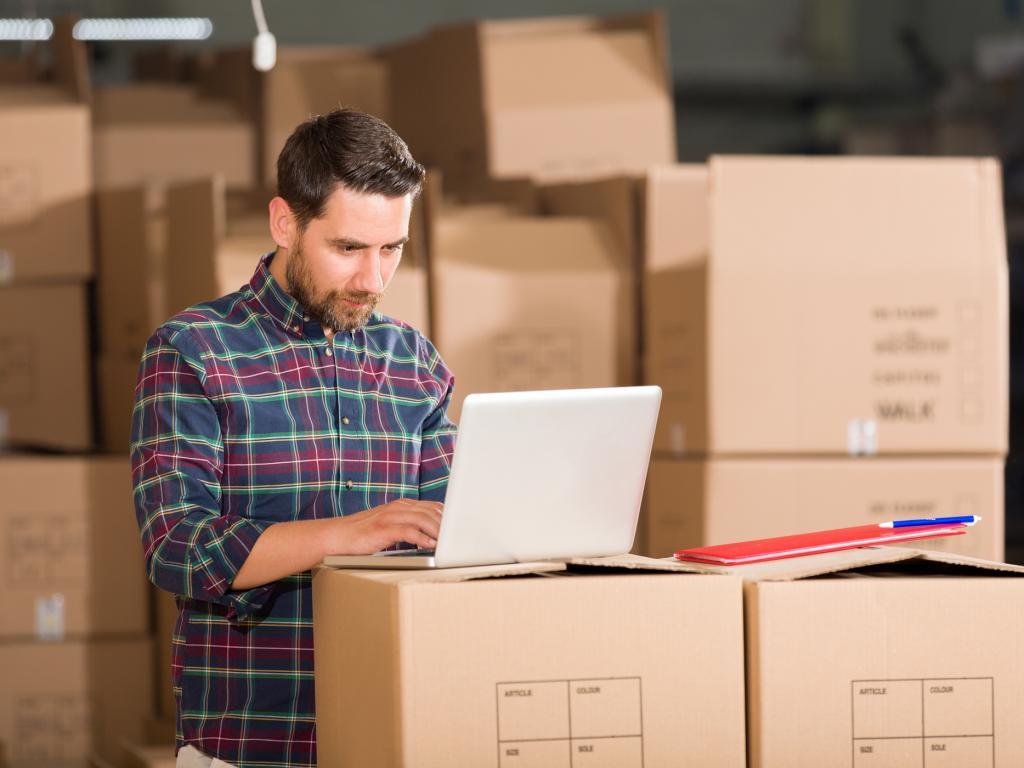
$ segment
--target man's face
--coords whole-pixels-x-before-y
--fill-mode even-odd
[[[411,194],[397,198],[356,192],[340,186],[328,199],[324,215],[309,222],[304,232],[296,235],[289,253],[286,274],[289,292],[312,317],[330,329],[351,331],[365,325],[392,278],[401,258],[403,246],[407,239],[412,205]]]

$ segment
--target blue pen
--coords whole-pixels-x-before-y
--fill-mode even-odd
[[[980,516],[972,515],[965,516],[956,516],[932,518],[912,519],[889,521],[877,524],[883,528],[897,528],[934,525],[951,524],[960,524],[973,525],[982,519]]]

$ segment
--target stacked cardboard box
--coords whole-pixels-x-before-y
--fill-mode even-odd
[[[4,488],[5,502],[0,510],[0,572],[4,581],[0,599],[4,620],[0,625],[0,737],[5,742],[11,767],[45,765],[82,765],[94,751],[112,760],[117,759],[122,738],[141,738],[143,722],[152,708],[152,639],[149,633],[149,601],[131,501],[128,461],[120,457],[51,457],[8,455],[0,459],[0,487]]]
[[[634,254],[605,220],[551,205],[544,214],[495,203],[464,205],[442,199],[436,175],[423,196],[427,257],[430,273],[432,338],[456,378],[456,395],[449,413],[457,421],[466,393],[606,386],[635,383],[636,308]],[[536,204],[536,190],[528,188],[526,198]]]
[[[198,73],[198,87],[203,94],[230,100],[253,123],[258,150],[258,183],[269,186],[275,184],[277,157],[294,128],[312,115],[323,114],[340,107],[354,108],[389,121],[389,75],[386,61],[372,50],[353,47],[279,47],[274,68],[268,72],[258,72],[252,66],[252,50],[248,47],[218,52]]]
[[[194,86],[165,83],[141,83],[95,89],[93,108],[93,154],[97,188],[103,189],[143,183],[181,181],[221,173],[231,188],[248,189],[254,185],[256,152],[253,127],[231,102],[203,97]]]
[[[72,450],[92,447],[90,339],[87,285],[93,274],[89,199],[91,188],[89,109],[72,72],[56,71],[57,78],[46,84],[34,79],[0,88],[0,175],[0,329],[0,445],[27,446]],[[69,34],[53,44],[62,51],[74,45]]]
[[[684,764],[744,767],[743,634],[740,581],[734,577],[664,573],[661,564],[611,558],[574,564],[538,563],[413,573],[317,570],[313,580],[319,761],[324,765],[498,766],[666,766]]]
[[[651,164],[675,161],[675,131],[664,18],[658,12],[618,17],[584,17],[489,21],[444,27],[388,50],[392,122],[421,162],[443,169],[450,192],[466,199],[478,198],[491,181],[529,177],[546,181],[596,178],[616,173],[637,172]]]
[[[1002,458],[1006,451],[1008,366],[1007,274],[998,165],[994,161],[966,159],[817,159],[716,157],[705,167],[669,167],[651,170],[647,183],[647,262],[645,348],[647,380],[665,389],[648,502],[649,552],[664,556],[679,547],[910,517],[973,513],[986,519],[971,535],[938,547],[1002,559]]]

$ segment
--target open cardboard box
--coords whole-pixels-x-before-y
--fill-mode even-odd
[[[740,582],[737,578],[668,573],[660,561],[626,557],[563,563],[550,562],[413,572],[317,569],[313,579],[319,761],[328,765],[435,767],[476,766],[677,766],[681,761],[703,766],[744,766],[744,713]]]

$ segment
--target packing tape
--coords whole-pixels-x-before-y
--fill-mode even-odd
[[[0,249],[0,284],[4,284],[12,282],[14,278],[14,258],[12,253],[8,250]]]
[[[8,409],[4,408],[0,408],[0,448],[2,448],[8,443],[10,430],[9,423],[10,422]]]
[[[51,641],[59,641],[63,639],[65,634],[65,601],[63,593],[54,593],[47,596],[37,598],[35,602],[36,635],[38,640]]]

